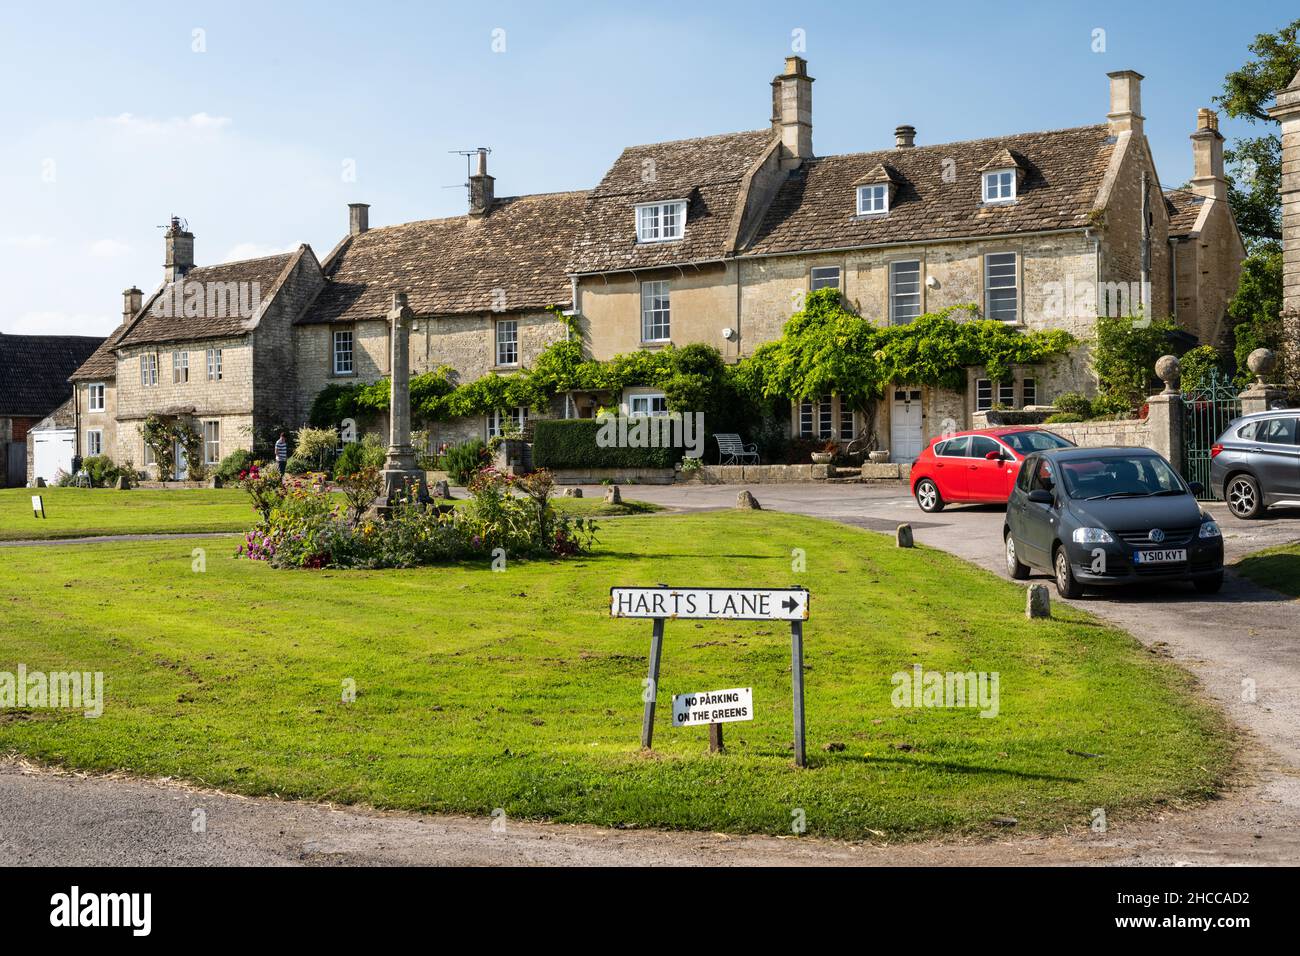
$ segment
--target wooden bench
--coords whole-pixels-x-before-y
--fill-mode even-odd
[[[716,434],[715,438],[718,447],[719,465],[744,463],[748,462],[756,465],[759,461],[759,455],[755,444],[744,445],[739,434]]]

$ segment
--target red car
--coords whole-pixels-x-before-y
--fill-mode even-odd
[[[948,503],[1007,503],[1022,461],[1033,452],[1073,446],[1072,442],[1047,430],[1030,427],[1002,427],[960,432],[934,439],[911,465],[910,486],[920,509],[928,513],[940,512]]]

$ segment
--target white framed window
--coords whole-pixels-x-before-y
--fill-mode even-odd
[[[173,351],[172,355],[173,377],[173,384],[187,383],[189,379],[188,351]]]
[[[983,174],[983,199],[985,203],[995,203],[1010,202],[1016,200],[1016,174],[1014,169],[992,170]]]
[[[895,325],[907,324],[921,315],[922,304],[921,287],[921,264],[919,260],[894,261],[890,265],[889,279],[890,287],[890,324]]]
[[[816,438],[829,439],[837,436],[836,423],[836,397],[825,395],[815,400],[802,399],[799,408],[799,437],[804,438]],[[852,438],[852,414],[843,401],[838,399],[839,425],[838,436]]]
[[[504,426],[508,423],[513,423],[514,427],[518,432],[522,433],[527,423],[528,411],[526,405],[504,410],[495,410],[487,416],[487,429],[486,436],[489,440],[502,435]]]
[[[636,213],[637,242],[658,242],[684,239],[687,204],[685,200],[674,200],[666,202],[639,204],[635,207]]]
[[[1031,377],[1025,377],[1022,382],[1022,407],[1027,407],[1037,404],[1036,388],[1036,380]]]
[[[985,254],[984,259],[985,287],[985,318],[1007,322],[1016,322],[1018,318],[1018,280],[1017,253]]]
[[[993,401],[993,384],[991,380],[981,378],[976,381],[976,411],[992,409]]]
[[[629,416],[649,416],[654,417],[667,415],[668,411],[666,396],[661,393],[644,393],[629,396],[628,401]]]
[[[642,282],[641,288],[642,342],[665,342],[670,340],[671,334],[669,281]]]
[[[840,288],[841,272],[839,266],[821,266],[810,269],[809,291],[815,291],[822,288]]]
[[[92,456],[98,456],[103,454],[102,430],[98,429],[92,429],[86,431],[85,440],[85,453],[87,457]]]
[[[205,421],[202,423],[203,437],[204,461],[208,465],[219,464],[221,459],[220,450],[220,421]]]
[[[158,377],[158,358],[156,353],[141,354],[140,360],[141,382],[141,386],[153,386],[157,385]]]
[[[223,358],[222,349],[216,348],[214,349],[208,349],[206,353],[206,361],[207,379],[210,381],[218,381],[222,380],[223,374]]]
[[[886,184],[872,184],[857,187],[857,214],[861,216],[879,214],[888,212],[889,200],[889,190]]]
[[[332,362],[333,374],[342,375],[352,374],[354,370],[353,353],[353,332],[349,330],[335,330],[333,334]]]
[[[518,321],[514,319],[502,319],[495,322],[495,364],[499,366],[510,366],[518,364]]]
[[[842,395],[838,402],[839,419],[838,436],[842,441],[851,441],[855,438],[854,425],[854,414]]]
[[[106,392],[104,383],[92,383],[88,386],[87,407],[87,411],[92,412],[103,412],[105,409],[105,396]]]

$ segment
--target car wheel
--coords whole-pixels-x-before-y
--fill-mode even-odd
[[[1054,569],[1056,586],[1058,593],[1062,598],[1073,599],[1081,597],[1083,593],[1083,589],[1073,574],[1065,547],[1057,547],[1054,558]]]
[[[1198,593],[1207,594],[1213,594],[1218,593],[1221,589],[1225,578],[1221,570],[1219,573],[1211,577],[1198,578],[1193,581],[1194,587]]]
[[[1028,578],[1031,569],[1019,561],[1016,551],[1013,535],[1009,532],[1005,535],[1005,549],[1007,572],[1012,579],[1021,580]]]
[[[1251,475],[1239,474],[1230,479],[1225,488],[1225,499],[1231,512],[1237,517],[1243,519],[1251,519],[1256,517],[1262,512],[1262,498],[1258,483]]]
[[[916,487],[915,494],[916,501],[923,512],[930,513],[936,513],[942,511],[945,505],[936,484],[930,479],[926,478],[921,480]]]

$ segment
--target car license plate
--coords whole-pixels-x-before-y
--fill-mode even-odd
[[[1136,552],[1134,556],[1135,563],[1147,564],[1187,562],[1187,549],[1165,549],[1163,550],[1148,550]]]

